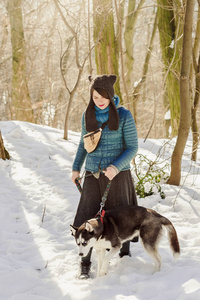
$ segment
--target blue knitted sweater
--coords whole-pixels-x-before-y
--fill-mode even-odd
[[[102,170],[106,168],[111,164],[115,166],[120,171],[122,171],[130,169],[130,163],[133,158],[136,154],[138,149],[138,141],[137,132],[134,120],[130,111],[123,107],[119,105],[119,97],[115,95],[114,98],[115,103],[119,116],[119,126],[118,130],[114,131],[109,130],[108,125],[103,129],[100,142],[98,146],[95,151],[89,153],[84,149],[84,145],[83,136],[88,133],[85,128],[85,112],[83,113],[82,120],[82,126],[81,137],[80,141],[73,165],[72,167],[73,171],[80,171],[86,158],[85,167],[86,171],[96,172]],[[99,127],[108,120],[109,114],[109,105],[106,109],[102,110],[95,106],[95,112]]]

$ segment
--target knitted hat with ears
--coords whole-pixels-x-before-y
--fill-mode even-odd
[[[116,81],[117,77],[116,75],[101,75],[103,76],[98,76],[94,79],[93,80],[91,76],[89,76],[89,80],[91,83],[90,96],[90,100],[86,110],[85,116],[86,130],[89,132],[93,131],[97,129],[98,129],[98,124],[96,119],[95,110],[95,106],[94,102],[92,98],[92,91],[96,89],[102,89],[106,91],[109,97],[110,102],[109,107],[109,121],[108,125],[110,130],[117,130],[119,127],[119,117],[114,101],[113,96],[114,98],[114,90],[113,86]]]

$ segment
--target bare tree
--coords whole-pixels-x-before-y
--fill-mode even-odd
[[[65,85],[66,89],[67,90],[69,94],[69,98],[66,115],[65,119],[64,132],[64,139],[68,140],[69,115],[70,117],[71,108],[74,97],[75,94],[80,83],[81,76],[86,62],[88,58],[88,53],[83,60],[82,64],[81,65],[80,58],[80,54],[79,37],[77,32],[72,27],[64,16],[64,15],[59,5],[57,0],[54,0],[54,2],[57,8],[64,23],[68,29],[71,33],[75,42],[75,57],[76,65],[78,72],[77,78],[73,88],[70,90],[67,85],[67,83],[65,79],[64,74],[62,71],[62,59],[61,62],[61,70]]]
[[[200,56],[199,52],[200,46],[200,5],[199,3],[198,10],[198,18],[197,22],[196,35],[193,50],[193,64],[195,75],[195,94],[191,112],[192,120],[192,127],[191,125],[193,135],[193,139],[192,154],[191,159],[196,162],[197,156],[197,151],[199,143],[199,131],[198,126],[196,112],[197,114],[197,109],[199,104],[200,84]]]
[[[180,92],[179,87],[180,83],[179,80],[180,76],[181,58],[182,39],[183,23],[183,16],[184,14],[183,7],[180,0],[157,0],[158,8],[158,26],[160,39],[160,43],[162,54],[162,59],[164,67],[164,82],[165,86],[164,105],[166,107],[166,111],[170,109],[171,125],[172,137],[177,135],[180,117]]]
[[[163,66],[163,58],[160,44],[161,40],[157,32],[152,45],[156,5],[156,1],[130,0],[94,0],[96,4],[93,12],[93,0],[56,0],[64,17],[64,21],[54,1],[31,0],[27,1],[12,0],[0,1],[0,120],[8,120],[14,118],[22,119],[27,113],[34,114],[34,122],[62,129],[66,128],[76,131],[80,131],[80,118],[89,101],[88,88],[88,74],[101,73],[97,70],[96,55],[101,56],[103,50],[108,50],[102,60],[102,67],[111,66],[115,59],[118,65],[118,75],[122,97],[126,106],[133,101],[136,105],[134,115],[138,125],[138,133],[141,138],[145,137],[154,120],[153,126],[148,137],[155,138],[164,136],[164,119],[163,98],[164,92],[163,85],[167,86],[167,74],[171,74],[179,84],[180,78],[180,65],[178,71],[175,67],[178,58],[181,62],[182,50],[179,46],[182,42],[181,28],[185,13],[180,5],[186,2],[182,0],[173,0],[173,13],[168,25],[173,24],[175,31],[164,48],[169,54],[165,70]],[[198,73],[199,49],[197,49],[194,61],[193,78],[191,78],[192,108],[193,119],[194,145],[198,143],[198,129],[200,118],[197,106],[198,102]],[[17,110],[14,109],[14,89],[13,78],[18,79],[17,100]],[[11,42],[11,38],[20,38],[19,51],[14,52],[14,48]],[[166,0],[166,6],[159,6],[168,13],[172,0]],[[10,15],[17,25],[10,26]],[[14,66],[21,58],[21,63],[14,72]],[[114,46],[109,46],[108,42],[114,38],[115,42]],[[178,89],[171,88],[169,83],[169,94]],[[113,66],[108,72],[116,73]],[[25,99],[29,101],[29,107],[25,106]],[[166,37],[164,29],[164,25],[161,33]],[[99,27],[94,23],[99,19]],[[111,22],[113,31],[108,28]],[[21,9],[21,15],[20,19],[18,13]],[[119,44],[119,35],[122,39]],[[118,10],[114,10],[114,4]],[[21,116],[15,115],[21,112]],[[107,69],[102,71],[107,73]],[[139,96],[141,101],[137,101]],[[95,56],[95,47],[97,52]],[[175,56],[175,47],[177,51]],[[20,103],[23,98],[24,102]]]
[[[183,42],[182,59],[181,71],[180,84],[180,105],[181,109],[180,114],[180,123],[178,133],[177,141],[173,153],[171,161],[171,173],[168,182],[169,184],[178,185],[180,184],[181,176],[181,165],[182,157],[187,140],[191,124],[191,114],[190,93],[189,80],[191,60],[192,58],[192,29],[194,12],[194,8],[195,0],[187,0],[186,4],[186,8],[184,28]]]
[[[7,0],[7,8],[9,15],[10,19],[11,33],[12,55],[12,91],[11,95],[12,103],[12,119],[16,119],[26,121],[33,122],[34,118],[33,117],[33,112],[27,83],[26,74],[26,63],[25,44],[23,24],[22,13],[22,0]]]
[[[154,24],[150,41],[149,45],[147,49],[144,63],[143,68],[142,76],[140,80],[134,89],[133,93],[134,111],[134,118],[137,124],[137,106],[140,95],[140,94],[142,87],[146,81],[147,75],[148,74],[149,62],[151,57],[153,46],[154,41],[156,33],[157,28],[158,14],[157,12],[156,14]],[[153,126],[153,123],[152,124]]]
[[[199,103],[200,85],[200,56],[199,54],[198,63],[195,69],[195,77],[196,75],[195,86],[196,86],[194,100],[192,107],[191,115],[192,117],[192,126],[193,139],[192,154],[191,159],[194,161],[196,161],[197,157],[197,151],[199,143],[199,132],[198,127],[196,114]]]
[[[112,0],[93,0],[93,13],[94,33],[95,53],[95,57],[97,72],[97,74],[114,74],[119,75],[119,71],[118,68],[119,64],[118,57],[119,52],[118,51],[118,47],[115,33],[114,24],[113,9]],[[115,91],[121,99],[121,94],[119,80],[119,76],[115,85]]]
[[[137,7],[136,6],[136,1],[130,0],[129,0],[128,5],[127,17],[126,15],[125,18],[125,28],[124,32],[125,54],[125,65],[126,71],[124,75],[125,79],[124,77],[125,87],[127,84],[127,89],[129,92],[129,94],[132,89],[133,82],[132,78],[134,62],[134,58],[133,54],[134,48],[133,40],[135,32],[135,28],[136,24],[140,11],[144,4],[145,0],[140,0]],[[134,116],[136,122],[137,122],[136,117],[136,103],[133,95],[128,96],[128,94],[127,99],[127,100],[130,104],[130,109]]]
[[[10,159],[10,156],[7,150],[5,149],[2,136],[1,134],[1,130],[0,133],[0,159],[7,160],[5,159]]]
[[[123,46],[122,35],[122,31],[123,23],[122,18],[120,15],[120,13],[121,7],[118,8],[117,0],[114,0],[115,5],[115,9],[117,18],[119,33],[118,39],[119,49],[120,56],[121,70],[121,76],[125,92],[126,96],[126,101],[123,101],[123,105],[124,104],[129,108],[127,109],[131,110],[129,97],[128,88],[127,83],[126,85],[125,74],[124,62],[123,53]]]

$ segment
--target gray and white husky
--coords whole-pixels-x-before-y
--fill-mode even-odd
[[[153,260],[154,264],[154,272],[159,271],[161,266],[161,258],[158,251],[159,242],[166,228],[168,235],[170,246],[173,252],[174,256],[178,256],[180,252],[179,242],[176,231],[172,223],[165,217],[159,214],[154,210],[138,206],[126,206],[111,210],[107,210],[104,217],[99,216],[86,221],[78,228],[71,225],[72,234],[75,238],[77,244],[79,248],[79,255],[83,257],[87,255],[91,247],[94,247],[97,253],[98,259],[98,269],[97,276],[99,276],[107,274],[109,262],[113,255],[118,252],[124,242],[131,241],[134,237],[139,236],[143,247]],[[109,252],[105,251],[109,249]]]

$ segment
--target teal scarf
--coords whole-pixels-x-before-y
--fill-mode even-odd
[[[104,109],[103,110],[99,108],[95,105],[95,110],[96,120],[101,123],[103,123],[107,121],[109,117],[109,105]],[[118,107],[120,100],[118,96],[116,95],[114,95],[114,102],[116,106],[117,107]]]

